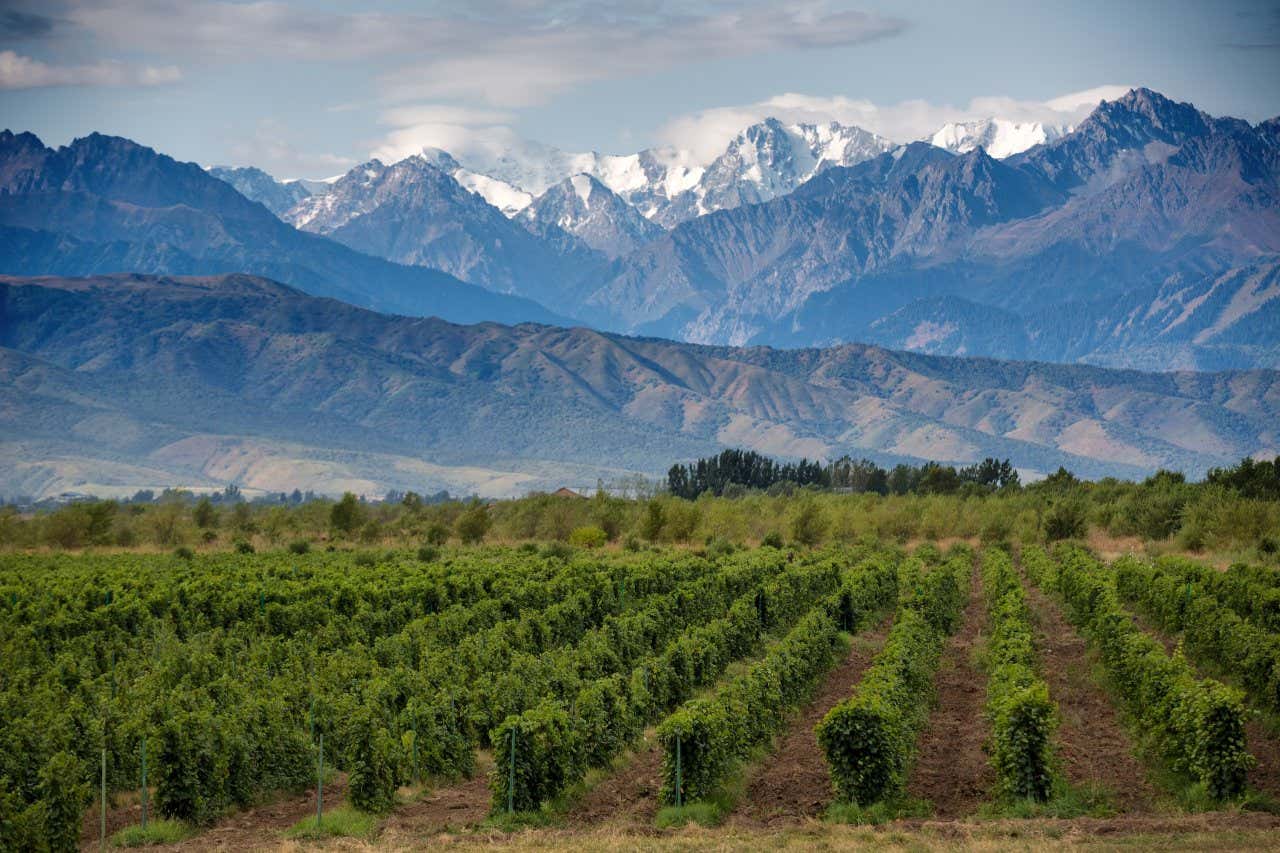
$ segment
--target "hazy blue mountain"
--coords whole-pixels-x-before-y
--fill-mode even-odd
[[[572,235],[590,248],[611,259],[627,254],[664,234],[663,228],[645,218],[633,207],[594,177],[586,174],[572,176],[550,188],[517,214],[515,219],[532,233],[553,243],[562,239],[565,233]]]
[[[534,234],[455,180],[446,164],[417,155],[387,166],[376,159],[354,167],[323,195],[306,198],[283,216],[298,228],[325,235],[358,251],[399,263],[441,270],[468,282],[500,292],[526,296],[549,304],[562,302],[572,294],[572,280],[587,275],[604,260],[565,232]]]
[[[85,275],[119,271],[199,275],[241,272],[266,275],[312,293],[382,310],[419,315],[436,315],[459,321],[563,321],[562,317],[531,301],[492,293],[437,271],[395,264],[354,251],[327,238],[299,231],[193,163],[181,163],[127,139],[94,134],[57,149],[46,148],[35,135],[0,132],[0,271],[12,274]]]
[[[1071,133],[1000,162],[979,149],[957,156],[920,142],[849,168],[828,168],[788,195],[687,221],[616,264],[589,302],[610,315],[612,328],[698,341],[802,346],[859,340],[959,354],[1149,365],[1146,355],[1127,362],[1125,352],[1144,344],[1110,313],[1119,306],[1161,314],[1161,304],[1135,305],[1140,296],[1211,287],[1233,307],[1227,319],[1239,334],[1272,327],[1278,306],[1272,289],[1243,292],[1232,302],[1222,292],[1254,280],[1241,272],[1280,254],[1280,149],[1274,120],[1254,127],[1236,119],[1217,119],[1146,90],[1135,90],[1117,101],[1103,104]],[[1274,365],[1274,336],[1232,341],[1228,353],[1199,338],[1163,337],[1178,364],[1218,363]],[[981,335],[981,310],[989,311],[1001,332]],[[1041,318],[1074,317],[1070,325]],[[968,332],[942,334],[950,326]]]
[[[278,216],[282,216],[286,211],[313,194],[311,182],[295,181],[281,182],[262,170],[254,167],[238,167],[216,166],[208,170],[209,174],[232,185],[236,190],[249,199],[260,203]]]
[[[1084,475],[1139,476],[1164,465],[1193,473],[1252,454],[1275,455],[1280,372],[1153,374],[1091,367],[939,357],[859,345],[797,350],[712,347],[528,324],[458,326],[436,319],[387,316],[305,294],[268,280],[242,275],[189,278],[123,275],[78,279],[0,279],[0,494],[227,482],[276,491],[300,486],[329,491],[440,487],[496,494],[566,483],[588,484],[633,470],[657,475],[671,463],[727,446],[743,446],[783,457],[865,455],[884,461],[927,458],[966,463],[990,455],[1010,458],[1025,471],[1051,471],[1062,465]]]

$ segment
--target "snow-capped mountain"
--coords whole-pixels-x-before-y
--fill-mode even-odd
[[[485,174],[475,172],[461,166],[453,156],[439,148],[428,147],[423,149],[421,156],[424,160],[452,177],[462,186],[481,197],[508,217],[512,217],[529,205],[533,199],[533,194],[507,181]]]
[[[314,185],[321,182],[303,181],[280,181],[264,171],[254,167],[237,167],[215,166],[208,169],[210,175],[230,184],[243,195],[262,204],[279,217],[299,202],[316,192]],[[326,190],[328,185],[321,184]]]
[[[539,237],[554,237],[554,229],[572,234],[588,246],[613,260],[664,234],[665,229],[642,216],[638,210],[590,174],[573,175],[550,188],[517,214],[515,219]]]
[[[826,167],[855,165],[896,147],[895,143],[859,128],[832,123],[826,125],[788,124],[770,118],[746,128],[707,166],[700,165],[690,152],[675,148],[651,148],[629,155],[603,155],[595,152],[571,153],[535,142],[521,141],[505,148],[486,148],[459,155],[459,167],[467,176],[454,175],[460,182],[483,195],[510,216],[527,204],[524,195],[540,195],[573,175],[590,175],[651,221],[667,227],[706,213],[771,199],[790,191]]]
[[[511,219],[477,193],[465,188],[454,175],[462,168],[445,152],[433,152],[430,158],[419,154],[387,166],[375,158],[352,169],[324,195],[307,197],[282,217],[299,229],[324,235],[355,250],[399,263],[442,270],[462,280],[504,293],[515,293],[549,301],[564,297],[572,283],[566,269],[585,275],[604,261],[575,238],[552,226],[537,236]]]
[[[997,118],[988,118],[973,121],[947,123],[925,140],[933,145],[955,153],[964,154],[982,146],[991,157],[1001,159],[1020,153],[1040,144],[1051,142],[1071,132],[1072,126],[1046,124],[1039,122],[1018,122]]]
[[[831,123],[824,125],[801,124],[785,125],[775,118],[768,118],[740,132],[707,168],[695,185],[673,199],[666,209],[658,211],[652,218],[669,227],[707,213],[770,200],[790,192],[823,169],[835,166],[852,166],[899,147],[895,143],[857,127]]]

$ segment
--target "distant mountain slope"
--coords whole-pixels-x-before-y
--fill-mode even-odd
[[[0,492],[63,490],[77,485],[238,482],[256,488],[377,489],[437,486],[500,492],[566,481],[585,483],[631,470],[659,474],[670,462],[733,444],[785,456],[871,455],[882,460],[932,458],[963,463],[989,455],[1011,457],[1023,470],[1048,471],[1062,464],[1084,475],[1138,475],[1163,465],[1195,472],[1254,453],[1274,454],[1280,444],[1280,373],[1262,371],[1213,374],[1150,374],[1086,367],[930,357],[859,345],[789,351],[700,346],[541,326],[455,326],[439,320],[391,317],[312,297],[249,275],[196,278],[112,276],[86,279],[0,279]]]
[[[235,167],[215,166],[208,170],[209,174],[232,185],[240,193],[251,200],[261,203],[279,217],[304,199],[314,195],[309,182],[298,181],[286,182],[279,181],[262,170],[252,167]]]
[[[513,293],[549,303],[565,301],[573,292],[572,278],[586,276],[604,260],[555,226],[541,236],[534,235],[473,192],[459,184],[446,161],[429,162],[425,157],[412,157],[388,166],[375,159],[352,169],[324,195],[306,198],[283,217],[299,228],[327,236],[357,251],[405,264],[441,270],[461,279],[503,293]]]
[[[300,232],[193,163],[181,163],[126,139],[95,134],[55,150],[44,146],[35,135],[0,132],[0,273],[78,275],[126,271],[181,274],[256,273],[282,280],[316,295],[331,296],[359,305],[408,314],[434,315],[465,322],[482,320],[563,322],[563,318],[531,301],[492,293],[436,271],[403,266],[358,253],[323,237]]]
[[[562,239],[562,233],[572,234],[588,247],[611,259],[624,255],[665,234],[665,230],[642,216],[638,211],[592,176],[582,174],[573,176],[547,190],[516,216],[516,221],[536,235],[551,241]]]
[[[928,351],[1129,364],[1124,353],[1141,342],[1113,324],[1107,313],[1118,305],[1159,313],[1159,304],[1135,305],[1137,295],[1219,281],[1218,292],[1250,280],[1247,275],[1229,275],[1280,254],[1280,152],[1272,122],[1253,127],[1236,119],[1217,119],[1146,90],[1135,90],[1117,101],[1103,104],[1071,134],[998,162],[978,149],[959,156],[919,143],[850,168],[828,168],[787,196],[687,221],[617,264],[590,302],[612,313],[614,328],[698,341],[798,346],[868,339],[903,349],[922,343]],[[1274,364],[1274,335],[1232,342],[1231,364]],[[976,306],[1022,326],[1022,334],[984,336],[972,325]],[[1276,313],[1275,299],[1267,296],[1236,301],[1236,309],[1258,316],[1238,329],[1262,329]],[[1188,338],[1176,345],[1178,364],[1219,363],[1224,351],[1202,352],[1206,341]],[[1069,334],[1066,326],[1037,317],[1070,316],[1093,331]],[[935,330],[967,326],[971,332],[953,338]],[[908,322],[912,314],[935,328],[933,333]]]

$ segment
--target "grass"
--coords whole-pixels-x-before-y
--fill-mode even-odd
[[[316,840],[339,837],[347,837],[368,840],[372,840],[377,831],[379,820],[377,816],[360,811],[348,805],[343,805],[324,813],[319,824],[314,816],[309,816],[297,822],[285,832],[286,837],[293,839]]]
[[[729,771],[724,782],[715,788],[705,799],[676,806],[666,806],[660,809],[654,823],[660,828],[682,827],[691,823],[706,827],[719,826],[745,796],[747,783],[751,775],[745,770],[764,758],[770,750],[770,744],[759,746]]]
[[[978,814],[983,818],[1010,818],[1023,819],[1040,818],[1111,817],[1118,814],[1113,792],[1104,785],[1094,783],[1082,785],[1072,785],[1059,777],[1048,800],[1044,802],[1023,798],[985,804]]]
[[[178,843],[193,834],[191,828],[183,821],[166,819],[149,820],[145,829],[141,824],[125,827],[112,835],[110,841],[115,847],[135,847]]]
[[[903,818],[925,818],[931,815],[932,807],[928,801],[901,796],[869,804],[865,806],[850,802],[833,802],[826,808],[825,819],[829,822],[838,824],[859,825],[879,825]]]

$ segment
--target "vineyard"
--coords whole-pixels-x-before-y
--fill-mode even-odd
[[[633,840],[699,823],[724,833],[772,832],[819,824],[831,833],[933,817],[978,827],[1015,820],[1116,822],[1114,831],[1178,831],[1184,815],[1200,830],[1280,831],[1280,574],[1244,563],[1222,571],[1182,558],[1102,560],[1080,546],[905,548],[870,538],[824,548],[574,550],[566,547],[457,547],[413,553],[14,554],[0,562],[0,849],[62,851],[142,841],[227,849],[277,846],[284,838],[352,834],[389,846],[421,844],[437,836],[540,832],[569,846],[603,827]]]

